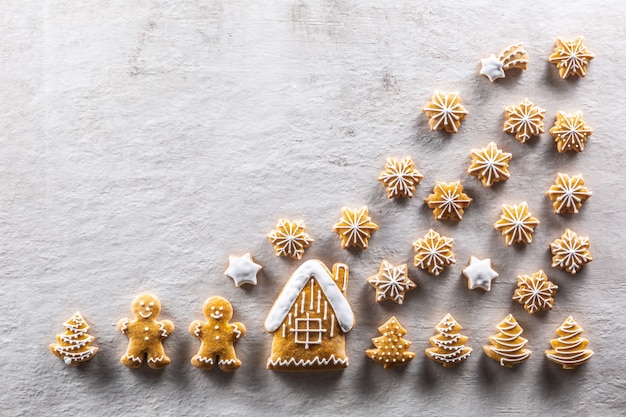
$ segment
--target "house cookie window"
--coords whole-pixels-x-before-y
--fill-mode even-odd
[[[327,330],[322,327],[322,322],[321,318],[310,318],[309,314],[307,314],[306,318],[297,318],[295,321],[295,328],[290,328],[290,332],[295,333],[295,343],[305,345],[305,349],[308,349],[310,345],[322,344],[322,334],[327,331]]]

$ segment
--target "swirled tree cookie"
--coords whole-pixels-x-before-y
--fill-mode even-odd
[[[383,336],[371,339],[376,349],[367,349],[365,352],[368,357],[377,362],[383,365],[385,369],[406,365],[415,357],[415,353],[407,351],[413,343],[402,338],[406,335],[406,331],[401,325],[394,315],[387,322],[377,329]]]
[[[443,271],[445,267],[456,262],[452,251],[453,239],[442,236],[431,228],[424,237],[413,242],[413,246],[415,251],[414,263],[416,267],[425,270],[434,275],[437,276]]]
[[[423,111],[429,119],[429,125],[432,131],[439,129],[443,129],[449,133],[456,133],[460,125],[461,121],[465,118],[468,113],[461,103],[461,99],[458,93],[443,93],[436,90],[430,101],[424,106]]]
[[[376,291],[376,301],[390,300],[398,304],[403,304],[405,293],[414,289],[416,285],[408,276],[408,268],[407,264],[403,264],[396,267],[384,259],[380,264],[380,269],[378,274],[367,279],[367,281]]]
[[[197,320],[191,323],[189,330],[191,334],[201,340],[201,345],[199,351],[191,360],[192,365],[201,369],[211,369],[216,363],[222,371],[233,371],[241,367],[241,362],[236,356],[233,344],[245,335],[246,329],[242,322],[230,323],[233,313],[233,308],[229,301],[220,296],[215,296],[206,300],[203,307],[203,312],[207,321]]]
[[[472,162],[468,170],[469,174],[475,176],[480,179],[485,187],[491,187],[494,183],[507,180],[510,176],[508,169],[510,160],[512,159],[512,154],[505,152],[498,148],[495,142],[490,142],[485,148],[479,149],[472,149],[471,154]]]
[[[64,323],[65,330],[65,334],[58,334],[56,338],[58,342],[49,346],[52,353],[64,361],[65,364],[74,366],[92,359],[99,349],[93,344],[95,337],[88,334],[89,327],[80,312],[76,312],[69,320]]]
[[[479,259],[471,255],[470,264],[462,270],[462,274],[468,281],[468,288],[471,290],[478,288],[489,292],[491,288],[491,281],[498,277],[500,275],[491,267],[491,258]]]
[[[387,159],[385,170],[379,175],[378,179],[385,187],[389,198],[403,197],[412,198],[416,187],[424,177],[415,169],[413,161],[409,156],[401,160],[393,158]]]
[[[557,178],[555,182],[546,193],[553,203],[554,212],[558,214],[567,212],[576,214],[582,205],[593,193],[584,186],[585,182],[581,174],[570,177],[568,174],[558,173]]]
[[[554,301],[554,296],[558,288],[558,286],[549,281],[543,270],[541,270],[531,275],[518,275],[517,280],[517,288],[514,293],[513,299],[524,306],[525,310],[530,314],[543,310],[552,309]]]
[[[565,40],[561,38],[557,38],[555,50],[549,57],[549,62],[554,63],[559,71],[559,76],[563,79],[576,75],[582,77],[586,75],[588,63],[594,58],[594,54],[587,50],[583,43],[583,37],[580,36],[572,40]]]
[[[589,251],[590,242],[588,237],[584,237],[580,236],[571,230],[567,228],[560,238],[556,239],[549,245],[552,255],[552,267],[556,267],[564,270],[572,274],[576,274],[584,264],[591,262],[593,259]]]
[[[489,337],[490,345],[485,345],[483,349],[486,355],[492,359],[498,361],[500,365],[509,368],[526,360],[531,356],[532,352],[524,347],[528,344],[528,340],[522,337],[523,330],[512,315],[510,313],[505,319],[500,322],[497,326],[499,333]]]
[[[560,365],[565,369],[574,369],[575,367],[584,363],[592,356],[594,352],[586,347],[589,341],[579,335],[583,333],[583,329],[576,323],[572,316],[569,316],[562,325],[558,328],[556,332],[560,337],[557,339],[552,339],[550,342],[552,349],[545,351],[546,357],[551,361]]]
[[[572,114],[568,114],[562,111],[558,111],[554,125],[549,131],[551,135],[555,140],[558,152],[561,153],[571,150],[578,152],[582,152],[589,136],[593,133],[593,129],[585,124],[582,112],[578,111]]]
[[[545,109],[536,106],[526,98],[518,105],[512,105],[505,108],[505,115],[506,119],[503,130],[504,132],[514,134],[516,139],[521,143],[524,143],[533,136],[537,136],[544,132],[544,127],[543,120],[545,116]]]
[[[497,57],[493,53],[487,58],[481,59],[481,69],[479,74],[487,77],[492,82],[500,78],[505,78],[505,71],[514,68],[525,70],[527,69],[529,56],[520,42],[510,46],[506,49]]]
[[[342,217],[339,222],[333,226],[333,230],[338,234],[341,239],[341,243],[342,249],[353,247],[359,247],[362,249],[366,249],[368,245],[368,240],[373,232],[378,231],[378,226],[372,222],[369,216],[368,208],[365,206],[358,209],[351,209],[344,207],[342,210]]]
[[[163,347],[162,340],[168,337],[174,330],[174,324],[168,320],[157,321],[161,308],[160,300],[151,294],[142,294],[133,301],[131,309],[135,319],[123,318],[118,323],[118,330],[129,338],[129,343],[126,354],[121,359],[121,364],[131,368],[139,367],[147,358],[147,366],[156,369],[163,368],[171,362],[170,358],[166,355]]]
[[[425,349],[426,356],[432,360],[441,364],[446,368],[453,367],[470,356],[473,349],[464,345],[470,339],[459,332],[463,329],[449,313],[448,313],[435,328],[439,334],[430,338],[430,343],[433,347]]]
[[[471,203],[473,199],[463,192],[463,187],[460,181],[457,181],[449,183],[436,181],[435,185],[433,188],[433,193],[428,196],[425,201],[429,208],[433,209],[433,213],[436,220],[447,219],[460,221],[465,210]]]
[[[532,234],[536,226],[540,223],[538,219],[531,216],[526,201],[518,205],[514,205],[502,204],[502,214],[500,218],[494,225],[495,229],[501,231],[501,235],[505,236],[505,241],[507,245],[511,245],[517,242],[522,242],[528,244],[532,242]]]
[[[303,221],[291,221],[284,219],[280,219],[275,229],[268,234],[268,240],[274,245],[274,249],[277,256],[288,256],[295,259],[301,259],[305,249],[314,241],[306,232],[306,227]]]

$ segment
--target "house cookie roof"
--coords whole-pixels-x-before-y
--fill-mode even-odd
[[[311,278],[315,278],[334,311],[341,330],[345,333],[349,332],[355,324],[355,318],[348,302],[336,284],[327,267],[320,260],[308,260],[301,265],[291,276],[285,285],[272,307],[265,321],[265,327],[268,332],[274,332],[279,328],[296,300],[299,294]]]

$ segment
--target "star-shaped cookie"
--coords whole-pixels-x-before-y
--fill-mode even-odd
[[[592,59],[594,59],[594,54],[587,50],[583,43],[583,37],[580,36],[572,40],[565,40],[561,38],[557,39],[554,51],[549,57],[549,62],[555,64],[559,71],[559,76],[563,79],[576,75],[582,77],[586,76],[587,66]]]
[[[468,280],[468,288],[472,290],[478,288],[480,288],[486,291],[490,291],[491,287],[491,281],[500,275],[491,268],[491,258],[481,259],[471,256],[469,265],[463,269],[462,273]]]
[[[255,263],[250,253],[247,253],[240,257],[229,255],[229,265],[225,272],[225,275],[233,279],[233,280],[237,288],[244,284],[257,285],[257,274],[262,268],[260,264]]]
[[[429,208],[433,209],[433,213],[436,220],[447,219],[461,221],[464,209],[468,207],[473,199],[463,192],[463,187],[460,181],[457,181],[449,183],[436,181],[433,191],[425,200]]]
[[[512,154],[505,152],[498,148],[495,142],[490,142],[485,148],[479,149],[471,149],[472,162],[468,170],[469,174],[475,176],[480,179],[485,187],[491,187],[494,183],[508,180],[510,176],[508,169],[510,160],[512,159]]]
[[[342,210],[342,217],[339,222],[333,226],[333,230],[340,236],[342,249],[353,247],[359,247],[365,250],[368,246],[368,240],[373,232],[378,231],[378,226],[372,222],[369,216],[368,208],[365,206],[358,209],[351,209],[344,207]]]
[[[407,264],[403,264],[396,267],[384,259],[380,264],[380,269],[378,274],[367,279],[367,282],[376,289],[376,301],[389,300],[396,302],[394,303],[403,304],[405,293],[415,288],[416,284],[408,278],[408,269]]]

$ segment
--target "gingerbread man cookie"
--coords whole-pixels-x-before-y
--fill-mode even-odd
[[[131,309],[134,319],[129,320],[128,318],[121,319],[118,323],[118,330],[129,338],[129,343],[126,354],[121,359],[121,363],[126,366],[132,368],[140,367],[146,357],[147,359],[147,365],[154,369],[159,369],[164,367],[171,362],[170,358],[165,355],[162,340],[168,337],[174,330],[174,325],[171,321],[167,320],[158,321],[157,318],[161,310],[161,305],[159,299],[150,294],[142,294],[133,301]]]
[[[210,369],[216,363],[222,371],[233,371],[241,367],[241,362],[236,356],[233,344],[245,335],[246,329],[242,323],[229,323],[233,313],[233,308],[229,301],[220,296],[215,296],[206,300],[203,307],[203,312],[208,321],[197,320],[191,323],[189,330],[191,334],[201,340],[201,345],[199,351],[191,360],[192,365],[201,369]]]

